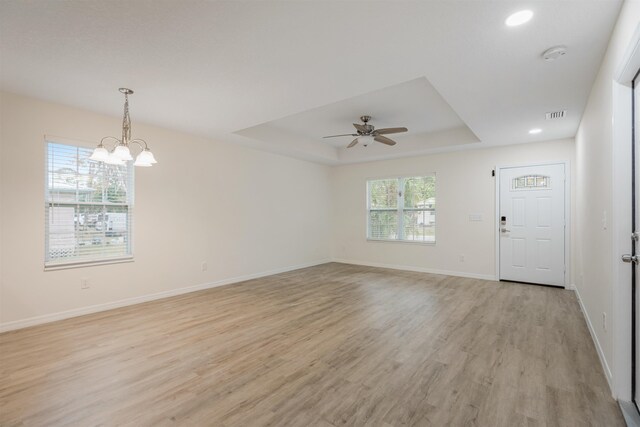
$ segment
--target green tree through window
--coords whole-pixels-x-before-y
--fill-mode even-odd
[[[435,242],[435,175],[407,177],[371,180],[367,182],[368,200],[368,238],[374,240],[389,240]]]

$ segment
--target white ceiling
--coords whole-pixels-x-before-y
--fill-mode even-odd
[[[291,147],[326,145],[330,153],[337,151],[339,160],[351,160],[350,155],[356,155],[353,159],[370,159],[373,154],[383,158],[414,153],[441,147],[452,142],[458,145],[479,141],[454,111],[429,83],[425,77],[414,80],[296,114],[238,131],[237,134],[270,144],[280,145],[287,144]],[[376,148],[360,146],[347,150],[346,146],[353,140],[353,136],[323,139],[325,135],[350,134],[357,132],[352,123],[362,123],[359,118],[364,114],[372,117],[369,123],[379,129],[389,127],[407,127],[410,132],[388,136],[399,143],[392,147],[376,143]],[[455,139],[446,138],[443,142],[443,135],[457,135]]]
[[[574,136],[585,104],[621,4],[620,0],[546,1],[334,1],[244,2],[120,0],[110,1],[89,0],[65,2],[8,0],[0,1],[0,88],[116,116],[121,115],[122,99],[116,89],[124,85],[137,91],[131,99],[131,119],[194,133],[319,162],[334,164],[411,155],[445,149],[531,142]],[[411,132],[396,137],[397,146],[342,149],[322,139],[322,135],[351,132],[351,124],[362,114],[372,114],[375,127],[406,126]],[[505,27],[504,20],[511,12],[526,8],[535,11],[532,21],[520,27]],[[548,64],[539,57],[546,48],[560,44],[568,46],[567,56]],[[568,109],[567,119],[545,123],[545,111]],[[542,127],[542,134],[528,135],[528,128]]]

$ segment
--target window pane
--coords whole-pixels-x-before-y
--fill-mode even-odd
[[[393,240],[435,242],[435,175],[428,176],[406,177],[368,181],[369,217],[368,238],[382,240]]]
[[[405,178],[404,185],[404,204],[405,208],[431,209],[435,208],[435,176],[427,176],[425,177],[413,177]]]
[[[62,261],[66,260],[77,261],[89,259],[104,258],[127,255],[129,251],[128,231],[130,223],[129,210],[127,206],[92,205],[80,205],[76,206],[53,206],[49,208],[49,260]]]
[[[424,210],[422,211],[405,211],[403,216],[404,240],[413,241],[418,241],[435,242],[435,211],[431,210]]]
[[[126,204],[128,195],[129,166],[110,165],[89,160],[92,150],[82,147],[74,147],[69,145],[49,143],[48,158],[48,181],[49,201],[64,202],[74,201],[81,202],[95,202],[100,203],[105,202]]]
[[[49,199],[53,199],[63,201],[76,201],[76,197],[78,185],[77,178],[77,147],[70,146],[66,145],[49,143],[48,146],[47,172]]]
[[[382,209],[389,208],[393,209],[397,208],[398,198],[398,179],[387,179],[383,180],[368,181],[370,209]]]
[[[517,177],[512,179],[512,190],[521,190],[519,189],[533,190],[543,188],[550,188],[550,176],[534,175],[529,175],[525,176]]]
[[[369,237],[372,239],[377,239],[392,240],[398,238],[398,215],[397,211],[370,211]]]
[[[88,148],[49,142],[47,161],[47,224],[47,248],[46,261],[63,262],[93,261],[131,255],[130,244],[131,204],[133,200],[133,180],[132,161],[123,166],[110,165],[89,160],[92,150]]]
[[[127,188],[128,178],[128,172],[126,166],[118,166],[114,167],[111,167],[105,170],[105,201],[111,203],[126,203],[128,199],[128,192],[132,190],[132,189]]]
[[[63,258],[74,256],[76,247],[75,230],[75,207],[58,207],[49,207],[48,246],[50,259]]]

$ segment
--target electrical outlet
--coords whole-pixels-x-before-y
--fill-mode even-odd
[[[208,267],[207,262],[202,262],[201,267],[202,272],[204,272],[208,270]]]
[[[602,312],[602,326],[604,331],[606,332],[607,330],[607,324],[606,313],[604,312]]]
[[[89,289],[90,287],[89,279],[85,278],[81,278],[81,289]]]
[[[459,259],[460,262],[464,262],[465,260],[465,256],[464,254],[460,254]]]

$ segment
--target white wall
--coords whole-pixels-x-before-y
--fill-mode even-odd
[[[160,293],[171,294],[189,287],[230,282],[236,279],[334,259],[367,264],[381,264],[489,278],[495,277],[494,180],[490,173],[494,166],[540,161],[574,161],[573,139],[457,152],[334,167],[324,166],[223,143],[134,122],[134,136],[148,139],[160,163],[152,168],[136,168],[136,191],[134,236],[135,262],[44,272],[44,134],[93,143],[106,135],[118,134],[120,119],[12,94],[0,92],[0,237],[0,327],[7,329],[117,305],[122,301],[135,302]],[[371,177],[428,173],[437,173],[437,244],[433,246],[365,241],[365,180]],[[483,214],[483,222],[468,222],[469,213]],[[91,288],[80,290],[80,278],[90,279]],[[208,262],[208,271],[201,272],[201,262]],[[465,262],[459,262],[459,254],[465,254]]]
[[[203,284],[221,281],[328,260],[330,253],[330,187],[328,167],[137,123],[133,112],[133,135],[149,141],[159,163],[151,168],[136,168],[136,187],[134,240],[135,262],[55,271],[43,271],[44,243],[44,134],[95,143],[107,135],[119,135],[121,119],[1,92],[0,175],[0,260],[0,321],[5,328],[29,323],[22,321],[52,314]],[[80,278],[89,278],[91,285],[89,290],[80,290]],[[202,261],[208,262],[208,272],[201,272]]]
[[[574,159],[574,139],[572,139],[472,150],[334,167],[332,176],[333,212],[333,257],[339,260],[372,265],[385,265],[491,279],[495,277],[495,178],[491,176],[491,170],[497,165],[509,165],[545,161],[570,161],[570,169]],[[371,178],[394,176],[427,174],[436,172],[436,245],[393,242],[374,242],[366,240],[366,179]],[[469,214],[482,214],[483,222],[469,222]],[[464,263],[459,260],[460,254],[464,254]]]
[[[575,282],[598,345],[605,362],[605,371],[610,380],[614,364],[613,336],[611,327],[605,330],[601,314],[605,312],[610,320],[615,312],[613,305],[613,294],[612,261],[614,257],[613,248],[611,216],[613,210],[611,193],[613,186],[612,147],[612,104],[614,72],[619,65],[634,31],[640,22],[640,1],[626,1],[622,8],[604,59],[594,84],[576,136],[576,159],[577,175],[576,198],[577,203],[576,248],[576,273]]]

